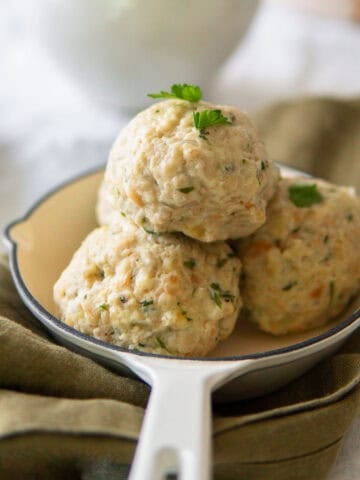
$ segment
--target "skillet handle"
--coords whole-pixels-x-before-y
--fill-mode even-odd
[[[169,474],[177,474],[177,480],[210,480],[211,473],[211,392],[215,386],[220,384],[234,372],[234,365],[220,366],[220,364],[209,367],[188,364],[184,361],[176,362],[172,362],[151,369],[152,375],[151,381],[152,389],[130,475],[128,480],[166,480]]]

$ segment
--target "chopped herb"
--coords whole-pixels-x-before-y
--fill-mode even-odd
[[[164,349],[167,350],[165,344],[160,337],[157,336],[155,337],[157,342],[158,342],[159,346]]]
[[[222,113],[218,108],[214,110],[204,110],[197,112],[193,112],[193,119],[195,128],[200,131],[200,137],[203,138],[209,133],[205,129],[212,126],[219,125],[227,125],[231,123]]]
[[[354,218],[353,214],[348,214],[346,218],[349,223],[350,223],[352,222]]]
[[[138,302],[144,307],[146,307],[150,305],[153,305],[154,301],[153,303],[153,300],[145,300]]]
[[[128,302],[128,298],[124,296],[120,296],[120,301],[123,305],[124,304]]]
[[[197,102],[201,100],[202,96],[202,92],[199,86],[191,85],[185,83],[183,84],[172,84],[170,92],[162,91],[159,93],[152,94],[148,94],[148,96],[155,99],[160,98],[176,98],[186,100],[192,102]]]
[[[228,258],[218,258],[216,263],[216,267],[220,269],[221,268],[225,265],[228,260]]]
[[[309,207],[313,205],[322,201],[323,197],[317,188],[317,184],[295,184],[289,186],[288,190],[290,199],[294,205],[300,208]]]
[[[240,279],[241,281],[245,281],[245,280],[247,276],[246,272],[244,271],[242,271],[240,275]]]
[[[256,173],[256,177],[258,181],[259,185],[261,185],[261,181],[262,177],[261,175],[261,171],[257,170]]]
[[[143,227],[144,231],[149,234],[151,235],[158,236],[160,235],[160,233],[153,230],[151,230],[147,228],[144,225]]]
[[[335,289],[335,284],[333,280],[332,279],[329,283],[329,304],[331,305],[333,301],[334,297]]]
[[[146,217],[145,216],[142,220],[142,226],[145,232],[152,235],[157,236],[161,235],[160,234],[160,233],[150,229],[149,228],[145,226],[145,224],[147,221]]]
[[[127,215],[123,212],[121,212],[121,216],[125,218],[126,216]]]
[[[148,300],[144,300],[139,302],[141,304],[143,312],[145,313],[149,312],[149,311],[154,303],[152,299]]]
[[[194,187],[190,186],[189,187],[179,188],[178,191],[182,192],[180,193],[185,193],[185,194],[189,193],[194,190]]]
[[[95,277],[99,280],[104,280],[105,276],[105,273],[103,269],[99,267],[98,266],[95,274]]]
[[[323,243],[326,244],[328,243],[329,239],[329,235],[328,234],[324,236]]]
[[[246,159],[242,159],[242,163],[245,164],[249,161]]]
[[[158,109],[154,111],[156,112],[154,113],[159,113],[161,111]]]
[[[87,299],[87,294],[85,294],[83,298],[86,299]]]
[[[261,161],[261,170],[265,170],[266,169],[268,165],[266,161]]]
[[[294,234],[299,232],[301,228],[301,226],[298,226],[294,228],[294,229],[290,232]]]
[[[192,317],[191,319],[187,314],[187,311],[183,310],[181,310],[181,314],[185,317],[187,321],[192,321]]]
[[[234,252],[231,252],[227,254],[228,259],[229,258],[233,258],[236,257],[236,256]]]
[[[293,287],[297,285],[297,281],[294,281],[290,282],[283,287],[282,288],[283,291],[288,291],[292,289]]]
[[[100,309],[104,311],[108,311],[109,307],[108,305],[104,303],[104,304],[99,305],[99,309]]]
[[[232,163],[228,164],[224,166],[224,171],[227,173],[231,173],[235,171],[235,165]]]
[[[194,258],[190,258],[190,259],[183,262],[183,265],[187,268],[188,268],[192,270],[195,268],[196,264],[196,260]]]
[[[222,290],[218,283],[212,283],[210,286],[210,297],[216,304],[220,309],[222,306],[222,299],[226,302],[233,302],[235,298],[233,294],[231,292]]]

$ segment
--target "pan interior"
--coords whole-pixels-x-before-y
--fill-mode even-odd
[[[32,297],[48,312],[56,318],[57,312],[53,299],[53,286],[60,274],[69,262],[73,254],[90,231],[96,227],[95,206],[98,188],[104,172],[100,170],[69,183],[42,200],[23,221],[13,226],[10,233],[11,237],[17,244],[17,264],[21,278]],[[333,322],[320,328],[306,332],[278,337],[272,336],[258,330],[252,324],[245,322],[239,322],[233,334],[216,348],[209,357],[230,357],[264,352],[290,346],[309,339],[325,332],[349,316],[360,304],[359,297],[340,318]],[[289,174],[287,169],[282,173]]]

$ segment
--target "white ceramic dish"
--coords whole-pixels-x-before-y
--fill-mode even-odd
[[[211,473],[211,414],[210,403],[212,391],[216,401],[229,401],[261,395],[279,388],[306,371],[319,361],[334,352],[360,324],[360,303],[358,298],[339,319],[319,329],[304,333],[277,338],[258,331],[254,326],[244,323],[207,358],[188,359],[167,357],[131,351],[107,344],[82,334],[64,324],[56,318],[56,310],[52,296],[53,284],[84,238],[96,225],[94,210],[97,190],[103,174],[102,169],[72,180],[41,199],[24,217],[8,226],[4,235],[10,252],[11,271],[17,288],[25,304],[59,342],[80,353],[88,356],[124,374],[138,376],[153,387],[130,477],[131,480],[156,480],[165,479],[168,473],[177,473],[182,480],[209,480]],[[282,166],[283,175],[293,175],[298,173]]]

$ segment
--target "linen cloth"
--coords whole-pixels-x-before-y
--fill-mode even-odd
[[[117,375],[53,342],[23,305],[13,286],[6,257],[0,258],[0,479],[97,479],[126,478],[140,428],[149,390],[143,383]],[[230,405],[215,405],[213,414],[214,476],[215,480],[320,480],[326,478],[340,448],[343,436],[360,410],[360,332],[356,332],[341,350],[289,385],[271,395]],[[344,102],[328,99],[310,99],[291,103],[280,104],[257,115],[256,120],[271,157],[283,163],[301,168],[339,183],[360,187],[360,101]]]

